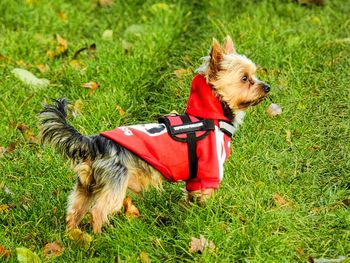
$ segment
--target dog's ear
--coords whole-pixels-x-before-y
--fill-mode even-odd
[[[235,54],[236,52],[236,50],[235,50],[233,42],[230,36],[228,34],[225,38],[224,43],[224,53],[227,54]]]
[[[213,38],[211,50],[210,55],[209,70],[210,70],[209,74],[209,78],[215,78],[216,74],[220,69],[220,63],[223,59],[223,50],[219,42],[214,38]]]

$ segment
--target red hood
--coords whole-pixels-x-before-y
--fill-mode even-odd
[[[185,113],[200,118],[210,119],[217,120],[224,120],[230,122],[230,119],[225,115],[222,104],[219,100],[215,95],[210,85],[206,81],[203,75],[198,74],[193,78],[192,83],[191,89]]]

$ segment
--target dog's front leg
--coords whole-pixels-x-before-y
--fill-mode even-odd
[[[187,198],[188,196],[188,201],[197,203],[200,205],[204,205],[206,200],[215,194],[215,189],[213,188],[206,188],[208,189],[204,189],[193,191],[188,191]]]

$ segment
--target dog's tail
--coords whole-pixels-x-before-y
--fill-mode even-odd
[[[74,128],[66,122],[66,112],[67,100],[63,98],[54,100],[56,104],[52,105],[46,105],[43,110],[39,113],[38,117],[41,124],[41,139],[42,143],[49,144],[61,152],[62,155],[68,157],[74,161],[87,160],[94,159],[94,153],[93,148],[97,148],[93,145],[95,140],[91,137],[84,136],[81,134]]]

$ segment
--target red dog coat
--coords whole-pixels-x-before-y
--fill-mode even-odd
[[[187,190],[192,191],[209,188],[218,188],[223,176],[223,165],[225,160],[229,157],[230,151],[230,137],[219,128],[220,121],[231,122],[225,115],[222,105],[202,75],[196,75],[193,80],[187,107],[185,112],[190,118],[194,122],[200,119],[214,120],[215,127],[205,138],[197,141],[196,151],[198,163],[198,169],[196,178],[190,179],[189,165],[188,146],[186,142],[179,142],[173,139],[168,133],[165,125],[157,123],[118,127],[113,130],[102,132],[101,135],[110,139],[129,150],[151,165],[156,169],[167,179],[174,182],[179,180],[186,181],[186,186]],[[182,124],[179,116],[169,116],[168,118],[172,125]],[[197,131],[196,136],[205,132]]]

